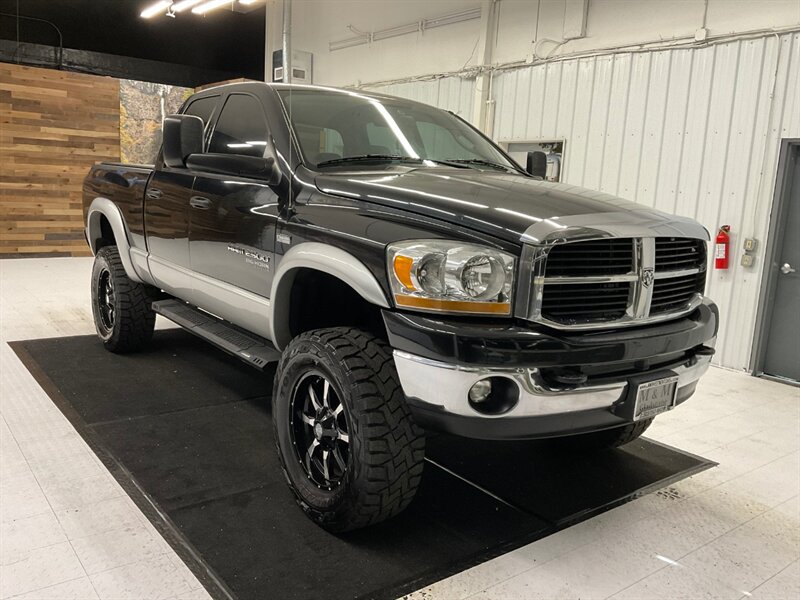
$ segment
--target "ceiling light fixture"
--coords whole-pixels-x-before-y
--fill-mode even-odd
[[[181,0],[174,3],[172,7],[172,11],[176,13],[182,12],[197,5],[205,0]]]
[[[231,6],[234,0],[210,0],[198,6],[197,6],[192,9],[192,13],[202,15],[210,11],[221,7],[227,5]]]
[[[172,3],[172,0],[160,0],[160,1],[144,9],[140,14],[141,17],[147,19],[151,18],[155,16],[169,8]]]
[[[248,6],[260,1],[261,0],[239,0],[239,2],[243,5],[244,5]]]

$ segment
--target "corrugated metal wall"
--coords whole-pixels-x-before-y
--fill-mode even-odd
[[[733,266],[726,272],[710,272],[707,293],[721,306],[722,322],[716,362],[739,370],[749,366],[759,289],[780,138],[800,137],[800,33],[736,41],[697,49],[678,49],[583,58],[499,73],[494,78],[492,96],[496,102],[493,138],[500,141],[566,140],[563,181],[608,192],[661,210],[695,217],[715,235],[719,224],[732,225]],[[390,92],[450,108],[452,104],[424,88],[421,82],[393,86]],[[756,237],[760,243],[754,268],[742,268],[738,263],[744,237]],[[446,81],[460,88],[474,83],[453,78],[424,83],[442,89]]]
[[[369,89],[379,92],[406,98],[418,101],[452,111],[467,120],[471,119],[474,100],[474,93],[475,79],[464,79],[456,77],[450,77],[433,80],[399,83]]]

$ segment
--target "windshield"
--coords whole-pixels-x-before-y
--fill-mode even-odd
[[[475,131],[455,116],[443,110],[398,99],[382,99],[365,96],[352,92],[318,89],[283,89],[278,92],[284,104],[302,152],[305,164],[313,168],[326,169],[354,165],[382,164],[395,161],[434,165],[444,163],[454,166],[501,170],[516,169],[500,152]]]

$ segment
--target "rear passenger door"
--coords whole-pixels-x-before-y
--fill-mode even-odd
[[[190,258],[195,277],[193,298],[199,306],[236,323],[243,310],[261,311],[257,297],[268,299],[273,275],[274,247],[278,210],[278,195],[261,180],[197,172],[192,195],[189,201],[190,225]],[[208,152],[264,156],[273,156],[273,148],[267,120],[260,99],[247,93],[233,93],[227,97],[211,134]]]

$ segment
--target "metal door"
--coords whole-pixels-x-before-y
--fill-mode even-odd
[[[783,172],[779,174],[779,186],[775,210],[776,218],[780,220],[774,230],[777,235],[771,261],[767,265],[770,270],[769,276],[774,286],[774,292],[768,294],[764,308],[768,317],[768,325],[765,330],[766,337],[763,344],[763,374],[800,383],[800,144],[784,144]]]
[[[188,203],[195,177],[184,169],[169,169],[160,164],[156,169],[147,187],[145,195],[145,224],[150,270],[159,287],[189,302],[191,291],[191,279],[188,275],[190,266],[189,247],[189,220]]]

